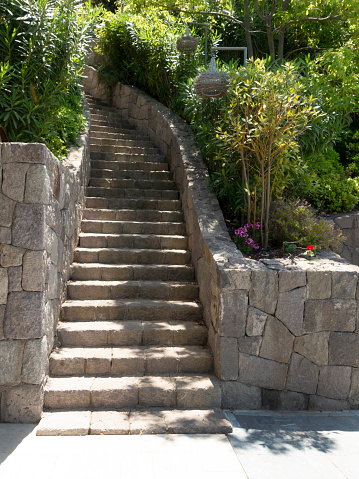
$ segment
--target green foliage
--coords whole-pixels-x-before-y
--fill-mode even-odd
[[[91,46],[91,33],[99,11],[93,11],[89,5],[76,6],[76,0],[34,0],[30,2],[25,0],[3,0],[0,4],[0,121],[7,132],[11,141],[30,142],[44,142],[56,154],[62,155],[69,139],[76,137],[77,133],[83,126],[82,110],[79,106],[81,73],[85,62],[85,58]]]
[[[281,245],[285,242],[294,242],[300,246],[305,247],[309,245],[314,245],[318,250],[331,246],[337,248],[344,239],[341,230],[336,229],[324,219],[317,216],[315,210],[307,202],[298,200],[291,200],[286,202],[282,201],[278,203],[274,212],[272,213],[270,223],[270,231],[273,242]]]
[[[101,80],[111,87],[118,81],[137,86],[166,105],[178,111],[177,95],[179,84],[184,81],[190,76],[195,76],[198,66],[204,63],[203,50],[203,44],[194,55],[186,55],[178,52],[176,46],[177,38],[184,35],[184,24],[177,22],[176,18],[166,12],[160,13],[149,10],[145,17],[133,14],[126,11],[122,14],[119,10],[115,15],[109,14],[100,32],[100,50],[107,58],[106,62],[101,66],[99,71]]]

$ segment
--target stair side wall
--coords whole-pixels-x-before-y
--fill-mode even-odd
[[[43,403],[43,387],[48,373],[49,355],[54,345],[54,337],[62,303],[66,293],[66,283],[69,278],[74,249],[77,245],[84,203],[84,196],[90,173],[89,126],[79,139],[80,147],[71,149],[67,161],[62,163],[42,144],[0,143],[0,360],[0,422],[36,422],[40,420]],[[85,110],[88,122],[91,114],[86,103]]]
[[[194,141],[190,127],[165,107],[136,88],[118,84],[112,91],[112,105],[117,107],[121,115],[150,137],[168,158],[175,180],[180,191],[192,256],[209,333],[210,345],[214,353],[216,374],[222,384],[222,407],[234,409],[286,409],[341,410],[359,407],[359,324],[357,319],[359,296],[358,281],[359,269],[334,253],[325,252],[312,262],[304,259],[293,265],[286,265],[276,260],[268,260],[265,264],[244,258],[229,237],[218,202],[210,185],[207,171]],[[98,83],[97,71],[91,67],[86,67],[84,83],[86,92],[103,101],[108,101],[106,89]]]

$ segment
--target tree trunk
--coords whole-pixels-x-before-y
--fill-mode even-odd
[[[251,23],[249,11],[249,0],[244,0],[244,20],[245,34],[246,42],[248,50],[248,58],[252,58],[254,57],[252,41],[251,34]]]
[[[284,54],[284,43],[285,39],[286,27],[284,23],[280,28],[279,32],[278,41],[278,59],[281,63],[282,62]],[[282,0],[282,12],[287,12],[288,8],[289,8],[290,0]]]

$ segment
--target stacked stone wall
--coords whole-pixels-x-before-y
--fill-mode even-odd
[[[48,371],[48,357],[53,347],[56,328],[73,257],[73,251],[77,244],[85,192],[90,172],[89,149],[89,133],[88,129],[79,139],[81,146],[71,150],[67,161],[61,164],[44,144],[0,143],[0,422],[37,422],[41,417],[43,401],[43,387]],[[87,105],[85,114],[90,118]]]
[[[333,224],[340,228],[343,232],[345,239],[336,251],[339,254],[346,259],[352,264],[359,265],[359,210],[355,210],[346,214],[338,214],[328,218],[328,221]]]
[[[293,409],[336,410],[359,408],[359,369],[358,282],[359,268],[332,252],[321,253],[315,260],[299,259],[293,262],[282,260],[270,260],[259,262],[244,258],[230,239],[218,202],[210,186],[207,171],[194,141],[190,127],[165,107],[136,88],[118,84],[114,89],[111,101],[127,119],[154,141],[167,156],[180,191],[194,264],[210,340],[215,359],[215,371],[222,384],[223,407],[241,409]],[[97,71],[89,66],[85,72],[85,88],[88,93],[104,101],[108,100],[106,89],[98,84]]]

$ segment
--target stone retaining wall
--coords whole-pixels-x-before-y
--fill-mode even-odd
[[[342,230],[344,235],[346,238],[337,251],[339,254],[350,262],[356,265],[359,265],[359,212],[356,210],[345,214],[341,214],[335,215],[329,218],[328,219]]]
[[[73,257],[73,251],[77,244],[85,192],[90,172],[89,149],[89,127],[80,138],[81,147],[72,149],[66,162],[61,164],[44,144],[0,143],[0,421],[11,422],[36,422],[41,418],[43,400],[43,387],[48,371],[48,357],[53,347],[56,328]],[[90,114],[86,103],[86,116],[89,121]]]
[[[294,262],[271,260],[259,262],[244,258],[229,238],[218,202],[209,184],[208,175],[200,154],[195,145],[190,127],[165,107],[137,89],[119,84],[113,90],[112,102],[127,119],[156,142],[168,159],[180,192],[189,236],[189,243],[200,289],[200,296],[209,333],[210,343],[215,359],[215,371],[222,384],[223,407],[241,409],[296,409],[337,410],[359,407],[359,330],[357,317],[359,296],[358,281],[359,269],[332,252],[323,253],[314,260],[299,259]],[[106,88],[97,85],[97,70],[87,66],[85,73],[85,91],[102,100],[107,101]]]

